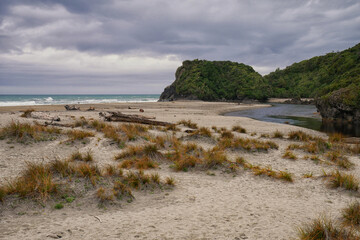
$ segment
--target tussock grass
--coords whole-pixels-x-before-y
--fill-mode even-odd
[[[174,186],[175,184],[175,179],[172,177],[167,177],[165,180],[165,182],[167,185]]]
[[[74,126],[75,127],[82,127],[82,128],[86,127],[90,125],[89,121],[83,116],[81,116],[80,119],[75,121]]]
[[[303,177],[306,178],[312,178],[313,177],[313,173],[311,172],[309,173],[307,173],[303,174]]]
[[[267,134],[264,133],[260,135],[260,138],[270,138],[270,136],[271,135]]]
[[[145,144],[147,145],[140,146],[136,145],[132,145],[130,146],[122,152],[114,156],[115,160],[117,160],[132,157],[134,156],[139,157],[144,157],[144,156],[152,158],[158,157],[162,157],[162,155],[155,144]]]
[[[150,142],[155,144],[155,145],[160,147],[163,148],[165,147],[165,144],[166,140],[164,136],[157,136],[153,138],[150,138]]]
[[[329,218],[324,216],[319,218],[318,218],[309,223],[304,224],[298,228],[298,235],[300,240],[352,240],[356,240],[360,239],[351,231],[339,226]]]
[[[76,177],[78,180],[88,181],[92,184],[93,188],[85,187],[84,191],[95,191],[95,195],[101,202],[112,201],[116,198],[121,200],[124,196],[130,201],[133,197],[130,188],[133,188],[141,190],[159,188],[166,186],[174,186],[175,179],[167,179],[163,182],[157,173],[152,175],[144,174],[144,171],[134,172],[128,171],[125,175],[121,169],[117,169],[113,166],[109,165],[101,170],[97,165],[85,162],[76,162],[68,160],[56,160],[47,164],[42,164],[28,163],[27,167],[18,178],[8,182],[6,185],[0,185],[0,201],[5,201],[7,196],[13,195],[14,197],[27,198],[43,201],[44,202],[50,198],[58,199],[66,191],[73,191],[72,186],[74,182],[72,179]],[[96,191],[94,190],[96,185],[100,185]]]
[[[358,227],[360,226],[360,203],[357,201],[355,201],[348,206],[342,210],[342,218],[344,223],[351,226]]]
[[[308,134],[305,133],[305,132],[298,130],[300,131],[291,131],[288,136],[288,138],[292,140],[303,141],[307,141],[312,140],[315,138]]]
[[[96,135],[92,132],[79,130],[72,129],[74,130],[71,130],[67,131],[67,134],[69,138],[68,141],[71,141],[82,140],[89,137],[93,137]]]
[[[24,111],[23,112],[20,116],[21,117],[27,118],[31,116],[31,113],[35,111],[34,109],[27,109]]]
[[[231,131],[225,130],[227,131],[222,131],[221,134],[221,138],[233,138],[234,136],[234,135]]]
[[[175,124],[170,124],[172,125],[169,125],[165,127],[165,131],[174,131],[175,132],[180,130],[181,129],[177,128]]]
[[[288,144],[287,150],[303,149],[302,148],[302,146],[298,144],[290,144],[289,146]]]
[[[146,133],[148,132],[148,127],[138,124],[122,124],[118,126],[117,131],[119,131],[126,135],[127,140],[132,141],[137,139],[137,137],[142,136]]]
[[[344,140],[344,135],[340,133],[334,133],[329,136],[329,141],[333,143],[342,143]]]
[[[43,201],[46,201],[50,196],[58,191],[59,184],[55,183],[53,179],[53,174],[48,166],[44,164],[27,163],[27,167],[22,173],[22,175],[13,181],[9,182],[5,192],[8,195],[13,194],[17,194],[23,198],[27,197],[32,198]]]
[[[288,159],[296,160],[297,158],[297,156],[292,152],[287,150],[283,155],[282,157]]]
[[[183,119],[184,120],[181,120],[176,124],[181,125],[181,124],[189,128],[196,129],[198,129],[198,125],[190,120],[191,119],[187,120]]]
[[[326,155],[327,159],[332,162],[336,165],[345,169],[349,169],[355,165],[349,160],[349,159],[342,155],[340,151],[338,150],[332,150],[334,151],[329,151]]]
[[[113,201],[114,199],[114,193],[112,189],[104,188],[105,187],[101,187],[97,189],[96,194],[97,198],[101,201],[100,202],[104,203],[106,201]]]
[[[212,134],[209,128],[204,127],[200,127],[200,128],[189,135],[194,136],[200,136],[207,137],[211,138],[212,136]]]
[[[335,188],[343,188],[350,191],[358,191],[359,187],[359,181],[355,176],[351,174],[341,173],[341,172],[337,170],[329,174],[325,172],[323,176],[327,178],[328,178],[329,183],[330,187]]]
[[[12,121],[12,122],[0,129],[0,139],[10,138],[15,140],[18,142],[24,143],[30,141],[44,141],[51,140],[55,139],[57,135],[61,133],[61,129],[53,127],[47,127],[37,124],[21,123],[17,121]]]
[[[267,151],[270,149],[278,149],[278,145],[274,142],[270,141],[260,141],[255,139],[241,138],[234,138],[232,139],[226,138],[220,140],[218,146],[223,149],[227,149],[229,148],[235,150],[256,151]]]
[[[252,171],[252,173],[256,176],[260,176],[262,175],[267,176],[272,178],[277,179],[283,180],[289,182],[293,182],[292,174],[286,171],[275,171],[270,168],[272,167],[266,167],[264,168],[258,165],[253,165],[247,162],[244,158],[240,157],[236,159],[236,163],[241,166],[246,170],[248,169]]]
[[[244,128],[239,125],[234,126],[232,127],[232,131],[238,132],[241,133],[246,133],[247,132],[245,128]]]
[[[281,132],[277,130],[272,134],[272,138],[278,138],[282,139],[284,136],[285,135]]]
[[[157,168],[158,166],[158,164],[150,159],[149,157],[145,156],[140,158],[136,158],[124,160],[119,164],[120,169],[121,168],[126,168],[128,169],[134,167],[137,169],[141,170]]]
[[[88,151],[84,154],[82,154],[78,151],[77,151],[73,153],[72,154],[70,158],[71,161],[77,161],[92,162],[94,159],[92,152],[90,150]]]

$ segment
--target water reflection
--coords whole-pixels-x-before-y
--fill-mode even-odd
[[[312,105],[305,105],[283,104],[272,104],[272,107],[263,108],[251,109],[235,112],[225,114],[225,116],[240,116],[247,117],[263,121],[281,123],[287,123],[293,125],[311,129],[328,133],[341,133],[346,136],[353,137],[360,137],[360,124],[343,124],[336,122],[332,122],[322,121],[320,116],[317,112],[316,106]]]

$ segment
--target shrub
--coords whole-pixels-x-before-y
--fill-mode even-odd
[[[63,208],[64,207],[62,203],[57,203],[54,207],[55,209],[59,209],[58,210]]]

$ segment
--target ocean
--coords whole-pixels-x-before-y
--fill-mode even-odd
[[[133,102],[156,102],[159,98],[161,94],[121,94],[117,95],[0,95],[0,106],[17,106],[26,105],[24,106],[33,105],[45,105],[82,104],[108,103]]]

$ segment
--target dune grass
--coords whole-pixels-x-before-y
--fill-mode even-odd
[[[266,152],[271,149],[278,149],[278,145],[274,142],[270,141],[260,141],[255,139],[243,138],[232,138],[234,139],[226,138],[222,138],[219,142],[218,147],[224,149],[240,150],[249,151],[264,151]]]
[[[358,228],[360,225],[360,204],[358,201],[354,201],[345,208],[342,211],[342,219],[344,224]]]
[[[67,133],[68,137],[69,137],[68,141],[73,141],[84,140],[86,138],[93,137],[96,135],[92,132],[79,130],[73,129],[72,130],[68,130]]]
[[[292,174],[286,171],[275,171],[270,168],[272,167],[266,167],[264,168],[258,165],[254,165],[247,162],[244,158],[240,157],[236,159],[236,163],[241,166],[246,170],[251,170],[252,172],[255,176],[260,176],[262,175],[270,177],[276,179],[282,180],[288,182],[293,182],[293,179]]]
[[[247,132],[245,128],[244,128],[239,125],[236,125],[232,127],[232,131],[240,133],[246,133]]]
[[[360,238],[351,231],[344,228],[335,223],[334,221],[327,217],[323,216],[313,220],[312,222],[304,224],[298,228],[298,236],[300,240],[352,240],[356,240],[360,239]]]
[[[345,190],[354,191],[358,191],[359,187],[359,181],[355,176],[351,174],[341,173],[341,172],[337,170],[330,173],[331,174],[324,172],[323,176],[327,178],[329,183],[329,186],[333,188],[344,188]]]
[[[183,119],[184,120],[181,120],[176,124],[181,125],[181,124],[189,128],[194,129],[198,129],[198,125],[190,120],[191,119],[187,120]]]
[[[28,118],[32,115],[30,114],[36,110],[34,109],[28,109],[24,110],[22,114],[19,116],[24,118]]]
[[[297,158],[297,156],[291,151],[287,150],[282,156],[282,157],[287,159],[296,160]]]
[[[189,135],[194,136],[201,136],[211,138],[212,136],[211,130],[209,128],[205,127],[201,127]]]
[[[37,124],[23,123],[18,122],[20,121],[13,121],[0,129],[0,139],[9,138],[21,143],[25,143],[33,141],[44,141],[53,140],[61,133],[61,129],[53,127],[48,127]]]

